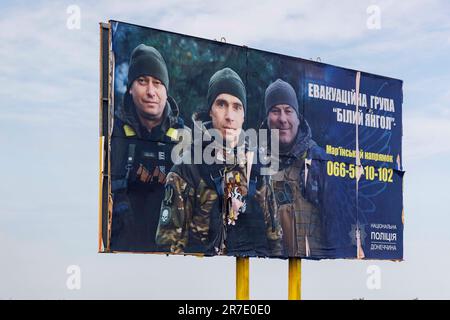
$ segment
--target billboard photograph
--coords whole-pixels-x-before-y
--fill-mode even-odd
[[[110,20],[102,44],[103,65],[105,69],[107,105],[103,109],[101,124],[105,136],[103,170],[107,173],[102,190],[101,205],[100,252],[128,252],[187,255],[319,259],[345,258],[399,260],[403,257],[402,80],[390,78],[280,54]]]

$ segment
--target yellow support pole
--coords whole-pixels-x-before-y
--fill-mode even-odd
[[[288,287],[288,300],[301,300],[301,259],[299,258],[289,258],[289,264]]]
[[[242,258],[244,257],[237,257],[236,260],[236,300],[249,300],[249,257]]]

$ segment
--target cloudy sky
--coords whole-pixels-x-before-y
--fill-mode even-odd
[[[0,178],[0,299],[76,299],[111,298],[162,299],[234,299],[235,263],[233,258],[203,258],[121,254],[97,254],[98,206],[98,158],[99,22],[113,19],[210,39],[226,38],[226,42],[309,59],[319,59],[323,62],[404,80],[403,124],[404,128],[404,205],[405,209],[404,262],[356,261],[303,261],[302,294],[304,299],[431,299],[450,299],[450,210],[447,203],[450,177],[448,162],[450,150],[450,4],[447,0],[363,1],[198,1],[133,1],[132,5],[121,1],[3,1],[0,6]],[[286,299],[288,261],[251,259],[251,299]],[[67,267],[77,265],[82,273],[80,290],[69,290]],[[368,266],[379,267],[381,278],[379,290],[367,287]],[[380,29],[368,29],[367,22],[371,15],[366,9],[374,5],[380,9]],[[71,4],[80,9],[80,28],[70,29],[67,25]]]

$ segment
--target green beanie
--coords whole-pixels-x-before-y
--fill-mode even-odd
[[[129,64],[128,77],[128,88],[130,88],[134,80],[141,76],[151,76],[160,80],[165,87],[168,93],[169,89],[169,78],[166,64],[163,58],[159,52],[154,47],[148,46],[144,44],[140,44],[132,51],[130,60]]]
[[[265,92],[265,103],[266,115],[268,114],[272,107],[282,104],[286,104],[292,107],[296,112],[299,116],[299,109],[297,97],[296,93],[293,87],[288,83],[278,78],[276,81],[270,84],[267,88]]]
[[[210,78],[207,96],[208,109],[210,109],[215,100],[217,96],[224,93],[232,95],[238,98],[241,102],[243,106],[245,113],[246,109],[246,90],[244,84],[239,76],[236,72],[229,68],[225,68],[218,71]]]

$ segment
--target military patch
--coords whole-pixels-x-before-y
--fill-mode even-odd
[[[169,184],[165,188],[165,192],[163,202],[164,206],[168,206],[172,205],[173,199],[172,199],[174,194],[174,190],[173,186]]]
[[[157,159],[157,155],[156,152],[146,152],[148,151],[144,152],[143,151],[142,156],[145,158],[153,159]]]
[[[281,182],[283,183],[278,183],[275,187],[275,196],[278,206],[289,204],[293,203],[294,198],[293,193],[293,191],[290,185],[286,182]]]
[[[178,130],[173,128],[169,128],[166,133],[166,135],[172,139],[174,141],[178,140]]]
[[[164,206],[161,208],[160,221],[160,225],[166,225],[170,222],[171,216],[171,208],[166,206]]]
[[[228,183],[227,186],[227,202],[226,200],[227,222],[228,224],[235,225],[236,221],[238,218],[239,214],[244,213],[246,209],[246,203],[239,187],[232,183]]]
[[[133,128],[130,126],[126,124],[123,127],[125,134],[127,137],[134,136],[136,136],[136,134]]]

